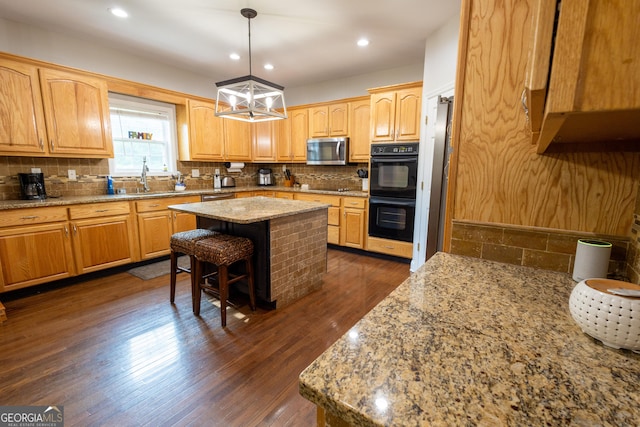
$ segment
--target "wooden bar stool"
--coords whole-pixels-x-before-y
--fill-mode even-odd
[[[195,245],[198,240],[212,237],[220,233],[204,229],[195,229],[187,231],[175,233],[171,236],[170,245],[171,250],[170,255],[171,274],[170,279],[170,302],[174,304],[176,285],[176,277],[178,272],[188,272],[191,276],[192,295],[195,284],[195,277],[193,273],[195,272],[195,260],[194,255]],[[178,256],[182,254],[188,255],[190,259],[190,268],[179,267],[177,261]]]
[[[254,276],[252,258],[254,247],[251,239],[224,234],[219,234],[211,238],[207,238],[197,241],[195,245],[195,284],[193,288],[193,300],[194,314],[199,317],[200,311],[201,293],[203,289],[213,291],[217,290],[205,282],[202,277],[204,264],[208,263],[217,266],[219,294],[221,313],[221,326],[226,327],[226,309],[229,290],[228,286],[246,277],[248,283],[251,310],[256,310],[255,299]],[[229,266],[240,261],[245,261],[245,273],[229,277]]]

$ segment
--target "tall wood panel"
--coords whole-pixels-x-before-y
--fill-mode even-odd
[[[636,153],[560,153],[548,155],[536,155],[520,99],[524,86],[528,51],[530,47],[534,0],[465,0],[463,5],[453,137],[454,151],[450,178],[447,218],[449,227],[451,219],[590,232],[624,236],[628,234],[632,220],[640,171],[640,155]],[[448,228],[445,246],[445,251],[450,241],[450,228]]]

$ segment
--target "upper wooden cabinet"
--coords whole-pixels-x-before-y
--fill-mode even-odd
[[[640,83],[640,48],[637,18],[640,14],[640,2],[633,0],[610,1],[606,0],[537,0],[532,29],[533,42],[530,52],[523,103],[528,113],[533,139],[539,153],[552,151],[617,150],[623,151],[640,149]],[[557,9],[558,13],[557,29],[553,33]]]
[[[370,121],[370,100],[368,96],[349,103],[349,161],[354,163],[359,162],[368,162],[370,158],[370,136],[371,132]]]
[[[186,106],[179,106],[176,110],[179,132],[179,156],[181,161],[192,161],[196,160],[205,161],[220,161],[224,160],[224,139],[223,120],[215,116],[215,104],[211,102],[205,102],[191,99],[187,99]]]
[[[287,113],[289,118],[281,125],[280,134],[280,138],[278,138],[277,160],[281,162],[295,162],[302,163],[306,162],[306,142],[309,136],[309,110],[306,108],[290,108]]]
[[[421,81],[402,85],[379,88],[368,90],[371,94],[371,139],[373,142],[416,141],[420,139],[420,123],[422,86]]]
[[[281,133],[281,129],[280,128],[284,120],[276,120],[274,121],[266,121],[254,123],[252,127],[252,143],[253,145],[252,158],[254,162],[272,162],[276,161],[277,141]]]
[[[48,136],[49,150],[51,154],[56,156],[100,158],[113,157],[113,145],[111,132],[107,85],[106,81],[78,73],[40,68],[39,73]]]
[[[113,157],[113,146],[111,133],[107,86],[106,81],[84,74],[37,67],[31,64],[15,61],[0,55],[0,113],[4,119],[0,121],[0,155],[20,155],[95,158]]]
[[[252,161],[252,156],[251,149],[252,143],[251,134],[252,130],[251,129],[252,123],[245,122],[232,119],[222,119],[224,126],[225,154],[225,160],[234,161]]]
[[[349,108],[348,103],[335,103],[333,104],[325,105],[309,108],[309,138],[347,136],[349,133]]]

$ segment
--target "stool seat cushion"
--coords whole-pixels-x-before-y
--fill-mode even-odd
[[[220,233],[215,231],[204,229],[196,229],[175,233],[171,236],[170,245],[172,251],[190,255],[194,255],[195,243],[199,240],[212,237]]]
[[[218,234],[211,238],[207,238],[197,241],[195,247],[195,257],[200,261],[206,262],[218,265],[230,265],[240,260],[250,257],[253,253],[254,248],[251,240],[247,238],[223,234]]]

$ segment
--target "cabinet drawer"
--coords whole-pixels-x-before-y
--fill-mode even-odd
[[[71,220],[89,218],[94,218],[108,216],[130,214],[130,206],[129,202],[122,202],[109,202],[89,204],[77,205],[69,207],[69,216]]]
[[[340,224],[340,208],[331,206],[333,207],[328,208],[328,225],[332,225],[339,226]]]
[[[368,200],[364,198],[350,197],[343,197],[343,206],[346,208],[365,209],[366,205],[366,200]]]
[[[295,199],[305,201],[312,201],[329,204],[336,207],[340,207],[341,197],[337,196],[324,195],[320,194],[295,194]]]
[[[186,196],[182,197],[173,197],[161,198],[142,200],[136,201],[136,208],[137,212],[150,212],[164,210],[168,209],[168,206],[179,204],[188,203],[193,203],[200,202],[200,196]]]
[[[65,221],[67,220],[67,207],[42,207],[40,208],[33,208],[10,210],[1,211],[0,220],[0,227],[11,227],[25,225],[34,225],[46,223]]]
[[[367,250],[380,253],[406,258],[412,258],[413,244],[408,242],[403,242],[390,240],[374,237],[368,237],[367,242]]]

